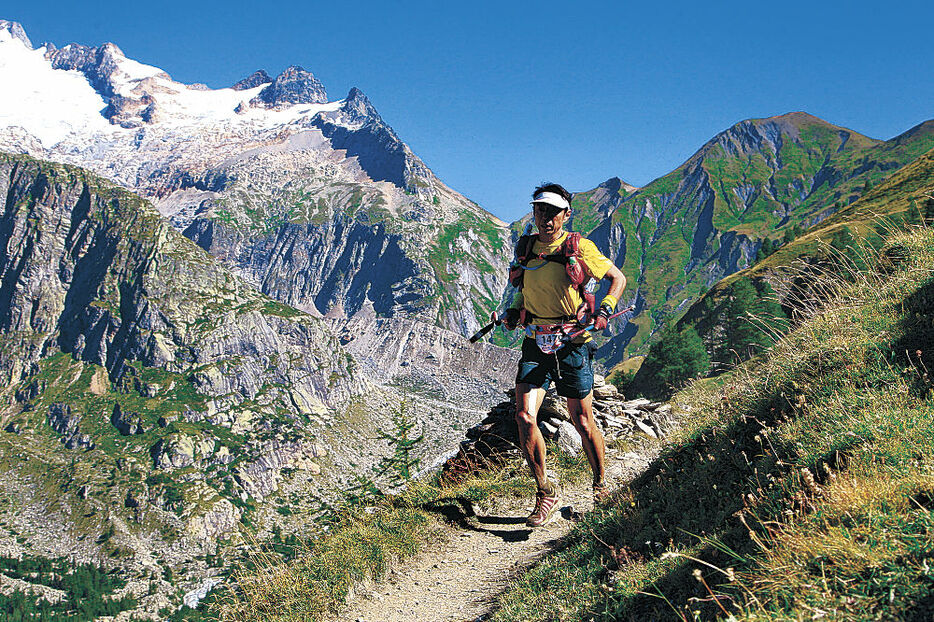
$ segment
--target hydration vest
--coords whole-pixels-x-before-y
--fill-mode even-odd
[[[581,236],[580,232],[569,232],[561,246],[553,254],[533,253],[534,244],[538,239],[538,234],[521,236],[516,245],[514,262],[510,265],[509,276],[510,285],[522,291],[525,271],[539,268],[528,268],[528,263],[534,259],[563,264],[569,281],[583,299],[575,315],[578,323],[586,323],[596,311],[595,288],[589,287],[590,282],[595,279],[589,269],[581,259],[580,244]],[[527,312],[523,307],[520,311],[520,323],[527,324]]]

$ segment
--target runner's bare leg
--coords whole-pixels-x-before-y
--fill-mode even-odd
[[[516,400],[516,418],[521,448],[539,489],[544,490],[549,488],[545,470],[546,448],[544,438],[537,424],[537,415],[545,394],[544,389],[532,386],[526,383],[518,383],[515,390]]]
[[[581,399],[567,398],[568,409],[572,424],[581,436],[583,448],[592,469],[594,483],[604,482],[605,472],[605,442],[602,434],[594,419],[592,403],[594,398],[592,390],[587,396]]]

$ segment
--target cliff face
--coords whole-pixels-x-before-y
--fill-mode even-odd
[[[331,366],[335,342],[319,325],[251,290],[176,232],[138,198],[73,168],[48,165],[26,158],[0,155],[0,194],[6,198],[0,226],[0,329],[13,338],[6,342],[3,371],[8,382],[18,382],[38,359],[54,350],[70,353],[77,359],[107,368],[111,381],[123,379],[128,363],[135,362],[177,373],[192,373],[203,395],[225,396],[226,403],[255,398],[264,385],[281,383],[292,375],[308,377],[300,386],[319,409],[336,406],[347,400],[354,391],[349,377],[325,392],[318,367]],[[293,350],[295,357],[277,356]]]
[[[393,410],[405,408],[425,438],[417,453],[426,468],[441,459],[509,383],[516,353],[484,344],[470,344],[460,335],[422,322],[379,317],[369,302],[350,320],[320,320],[263,295],[173,228],[145,201],[81,169],[0,153],[0,336],[0,369],[4,382],[0,397],[0,488],[20,502],[0,509],[0,519],[15,529],[0,536],[0,550],[12,555],[30,552],[88,561],[113,556],[129,576],[148,576],[154,566],[184,568],[189,581],[214,572],[195,557],[230,552],[218,539],[235,539],[243,526],[303,528],[300,517],[289,523],[293,507],[306,507],[366,474],[387,450],[377,431],[390,429]],[[152,598],[175,589],[156,581]]]

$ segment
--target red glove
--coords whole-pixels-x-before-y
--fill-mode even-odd
[[[612,310],[606,305],[602,305],[594,319],[593,324],[594,331],[601,331],[607,328],[610,315],[612,315]]]

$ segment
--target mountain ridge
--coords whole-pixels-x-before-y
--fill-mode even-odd
[[[322,291],[317,285],[292,292],[283,301],[320,314],[343,312],[348,318],[360,309],[370,290],[382,292],[375,301],[379,313],[412,317],[469,335],[477,329],[502,295],[509,234],[505,223],[445,186],[394,132],[359,88],[352,88],[345,99],[327,103],[324,88],[310,73],[292,66],[275,78],[255,72],[248,78],[250,89],[213,89],[175,82],[162,70],[126,58],[113,43],[95,48],[73,44],[58,50],[34,50],[9,33],[22,29],[8,24],[0,33],[0,56],[7,55],[7,80],[33,80],[42,94],[35,104],[44,110],[39,123],[32,107],[7,102],[13,112],[6,128],[0,128],[0,147],[89,168],[155,201],[158,209],[179,229],[204,242],[206,229],[213,231],[210,239],[229,241],[227,249],[205,243],[232,268],[268,293],[285,292],[289,283],[333,283]],[[387,270],[349,284],[340,271],[312,274],[301,270],[317,263],[313,255],[327,251],[324,239],[335,232],[361,232],[376,247],[396,245],[411,268],[397,275]],[[278,237],[308,240],[294,248],[301,260],[284,266],[262,249],[274,247]],[[474,236],[478,258],[462,254],[452,261],[454,231]],[[79,69],[90,80],[84,90],[77,79]],[[55,103],[64,91],[70,93],[65,116],[65,103]],[[360,246],[343,236],[338,247]],[[338,256],[320,262],[321,267],[335,266]],[[480,274],[485,265],[493,268],[488,275]],[[16,68],[30,66],[28,76]],[[385,292],[399,292],[397,300]]]
[[[654,333],[670,319],[676,320],[689,304],[721,278],[750,265],[764,239],[797,227],[808,228],[857,199],[868,185],[875,184],[934,145],[931,122],[926,122],[888,141],[876,140],[801,111],[778,116],[740,121],[714,136],[675,170],[634,191],[612,195],[604,201],[609,217],[591,231],[591,235],[621,267],[630,284],[629,299],[648,314],[636,317],[602,348],[599,355],[612,365],[622,359],[627,345],[640,353]],[[595,191],[579,193],[580,201],[588,201]]]

